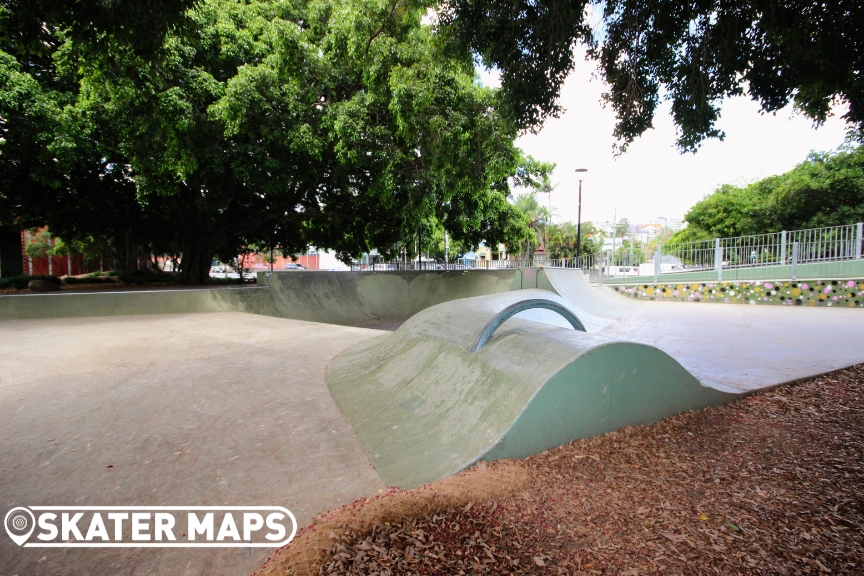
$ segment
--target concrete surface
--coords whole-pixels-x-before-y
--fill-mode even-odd
[[[864,308],[818,308],[779,306],[753,306],[700,303],[637,301],[616,293],[612,288],[590,285],[579,270],[544,269],[539,271],[537,283],[567,298],[573,305],[574,312],[585,322],[588,331],[604,336],[658,347],[674,358],[703,383],[713,386],[748,391],[812,376],[864,362]]]
[[[323,375],[327,363],[340,350],[381,333],[377,331],[233,313],[214,313],[13,321],[0,322],[0,508],[35,505],[283,505],[292,511],[301,525],[318,512],[379,492],[385,485],[369,463],[350,428],[328,394]],[[237,575],[250,573],[263,563],[271,549],[19,549],[4,534],[0,539],[0,576],[153,574],[164,575]]]
[[[286,505],[302,525],[314,514],[384,488],[385,483],[408,486],[453,473],[480,458],[523,456],[561,442],[723,401],[739,393],[864,362],[864,309],[739,306],[636,301],[588,284],[578,270],[530,269],[517,271],[391,272],[374,273],[294,272],[258,277],[268,285],[255,288],[107,292],[0,297],[0,510],[20,505]],[[270,550],[131,549],[43,551],[15,548],[7,538],[0,538],[0,574],[241,574],[257,568]],[[553,311],[526,311],[504,323],[477,355],[469,354],[472,343],[496,309],[530,293],[507,292],[513,287],[561,300],[585,323],[588,333],[576,333]],[[350,326],[396,327],[412,317],[394,334]],[[329,363],[328,382],[351,425],[329,395],[323,372]]]
[[[529,310],[504,322],[480,350],[472,354],[471,347],[488,322],[508,306],[526,299],[546,299],[569,309],[569,302],[547,290],[531,289],[450,301],[424,310],[406,321],[396,332],[358,343],[335,357],[327,371],[327,381],[333,395],[383,479],[394,486],[413,487],[454,474],[481,459],[521,458],[575,439],[589,437],[626,426],[649,423],[674,414],[731,400],[735,395],[703,386],[670,356],[653,347],[619,341],[545,323],[541,314],[568,322],[549,310]]]
[[[472,270],[468,271],[377,272],[340,272],[318,271],[259,273],[257,287],[208,287],[149,290],[100,290],[89,293],[67,292],[51,294],[0,295],[0,320],[107,316],[232,311],[342,325],[394,329],[403,321],[423,309],[453,299],[509,291],[515,275],[515,270]]]
[[[755,390],[843,368],[864,362],[864,309],[817,308],[766,306],[739,306],[705,303],[648,302],[643,306],[600,331],[600,335],[656,346],[670,354],[703,383],[716,385],[721,384],[743,390]]]
[[[49,318],[95,317],[152,314],[216,312],[225,310],[213,299],[213,293],[218,290],[207,288],[190,288],[185,289],[133,290],[118,290],[102,289],[90,292],[65,291],[51,294],[28,294],[0,295],[0,321]],[[246,288],[229,289],[221,288],[217,291],[244,291],[250,289]]]
[[[321,271],[258,273],[259,284],[267,284],[268,300],[230,302],[223,305],[240,311],[335,324],[358,326],[378,326],[401,322],[428,307],[455,299],[509,291],[515,274],[515,270],[473,270],[469,271],[435,271],[333,272]],[[245,296],[245,293],[221,292],[219,296]]]

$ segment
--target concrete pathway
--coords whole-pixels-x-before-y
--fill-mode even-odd
[[[323,372],[333,356],[344,348],[377,335],[379,331],[235,313],[212,313],[13,321],[0,321],[0,510],[33,505],[283,505],[292,511],[302,526],[316,513],[376,493],[385,487],[327,391]],[[20,549],[4,536],[0,540],[0,576],[43,574],[79,576],[84,574],[235,575],[253,572],[273,550],[266,549]]]

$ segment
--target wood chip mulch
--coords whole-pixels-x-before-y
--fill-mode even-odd
[[[684,414],[647,426],[627,428],[592,439],[574,442],[507,466],[511,478],[516,464],[528,471],[528,481],[514,483],[484,499],[433,498],[423,513],[387,514],[388,506],[398,508],[398,501],[435,493],[436,482],[414,491],[395,491],[348,508],[351,515],[374,504],[379,511],[363,523],[333,522],[334,515],[324,515],[305,528],[294,542],[271,559],[257,574],[447,575],[478,574],[864,574],[864,364],[797,384],[781,387],[719,407]],[[481,464],[460,480],[470,485],[473,473],[487,485],[493,484],[499,463]]]

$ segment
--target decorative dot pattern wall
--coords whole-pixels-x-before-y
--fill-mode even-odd
[[[752,281],[705,283],[686,283],[623,285],[614,287],[618,292],[633,298],[647,300],[662,300],[743,304],[758,304],[819,306],[864,307],[864,279],[857,280],[826,280],[773,282],[769,281]]]

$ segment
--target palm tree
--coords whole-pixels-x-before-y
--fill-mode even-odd
[[[551,192],[555,190],[558,185],[552,185],[551,181],[549,178],[548,174],[544,174],[537,190],[537,192],[547,194],[548,205],[548,209],[544,208],[545,212],[544,217],[543,240],[544,251],[547,240],[546,227],[551,221],[552,212],[553,208],[551,202]]]
[[[535,245],[539,245],[542,237],[541,232],[548,218],[548,210],[540,205],[536,197],[537,191],[534,191],[518,195],[514,202],[514,207],[527,217],[529,227],[535,231],[536,241]],[[520,259],[528,259],[530,247],[527,242],[520,242]]]

